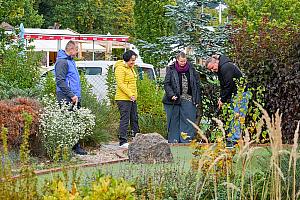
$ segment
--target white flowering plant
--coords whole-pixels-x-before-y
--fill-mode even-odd
[[[63,103],[61,105],[52,98],[48,98],[44,97],[42,101],[44,106],[40,119],[40,132],[44,148],[46,149],[47,153],[50,157],[54,156],[57,150],[65,148],[71,151],[72,147],[81,139],[92,134],[95,123],[95,116],[89,109],[83,108],[78,109],[74,108],[75,109],[70,110],[70,105]]]

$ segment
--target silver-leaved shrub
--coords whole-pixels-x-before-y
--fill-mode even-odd
[[[64,104],[60,105],[52,98],[43,98],[42,102],[44,106],[43,111],[41,115],[40,122],[40,132],[44,148],[46,149],[48,155],[51,157],[55,156],[56,151],[63,148],[71,151],[72,147],[81,139],[87,136],[92,134],[93,129],[95,125],[95,115],[93,115],[89,109],[83,108],[70,110],[70,105]]]

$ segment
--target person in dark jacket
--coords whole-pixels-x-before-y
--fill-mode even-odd
[[[241,126],[240,119],[245,117],[250,96],[249,92],[245,91],[242,98],[239,102],[233,100],[237,93],[237,86],[235,80],[239,80],[243,76],[240,70],[227,56],[223,55],[214,55],[205,61],[205,65],[207,69],[213,72],[217,73],[218,78],[220,83],[220,97],[218,101],[218,109],[221,109],[224,103],[231,103],[231,106],[234,111],[235,115],[233,116],[239,116],[238,123],[234,123],[235,119],[232,120],[229,126],[227,140],[227,147],[233,147],[233,146],[241,136]]]
[[[73,59],[78,52],[78,43],[71,40],[66,45],[65,50],[59,50],[57,55],[57,59],[55,65],[56,94],[57,100],[60,104],[64,102],[73,106],[71,107],[77,106],[78,110],[80,107],[81,93],[81,89],[80,78],[79,73],[76,67],[75,61]],[[73,148],[76,154],[85,155],[88,153],[82,149],[78,142]]]
[[[164,86],[165,94],[163,100],[165,110],[167,115],[168,137],[168,143],[186,143],[193,138],[195,134],[195,130],[191,123],[188,122],[187,119],[191,120],[192,122],[196,122],[196,116],[197,108],[196,108],[201,101],[200,82],[199,74],[198,73],[190,62],[187,61],[186,53],[180,52],[176,57],[176,61],[168,67],[164,82]],[[182,132],[188,136],[183,138]]]

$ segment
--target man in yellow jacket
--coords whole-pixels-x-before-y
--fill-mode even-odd
[[[130,122],[131,129],[134,135],[139,132],[137,105],[136,101],[137,99],[137,75],[134,69],[135,61],[138,55],[133,51],[128,49],[123,55],[123,60],[120,60],[115,63],[115,76],[117,85],[115,99],[119,109],[120,115],[119,138],[119,145],[124,148],[128,148],[128,137],[127,133],[129,122]]]

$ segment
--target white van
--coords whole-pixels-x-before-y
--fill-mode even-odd
[[[104,61],[101,60],[97,61],[76,61],[76,65],[79,71],[84,74],[86,78],[88,83],[92,85],[92,92],[96,95],[98,100],[107,99],[107,90],[108,88],[106,84],[106,80],[109,67],[114,65],[117,61]],[[136,65],[138,73],[140,79],[143,79],[144,75],[146,75],[152,80],[156,80],[156,76],[153,65],[148,64],[140,62],[137,62]],[[54,66],[52,66],[47,69],[47,71],[42,73],[42,76],[45,76],[50,70],[54,75]]]
[[[76,61],[76,65],[80,71],[84,73],[88,83],[92,85],[92,92],[96,95],[98,100],[107,99],[107,91],[108,87],[106,84],[106,80],[109,67],[114,65],[117,61]],[[140,79],[144,79],[143,78],[145,74],[152,80],[156,80],[156,77],[153,65],[137,62],[136,65],[138,73]]]
[[[117,62],[115,61],[76,61],[76,65],[79,70],[83,70],[84,74],[87,75],[107,75],[108,69],[109,67],[114,65]],[[156,76],[153,65],[140,62],[137,62],[136,65],[138,73],[139,73],[140,79],[142,79],[145,74],[152,80],[156,80]]]

